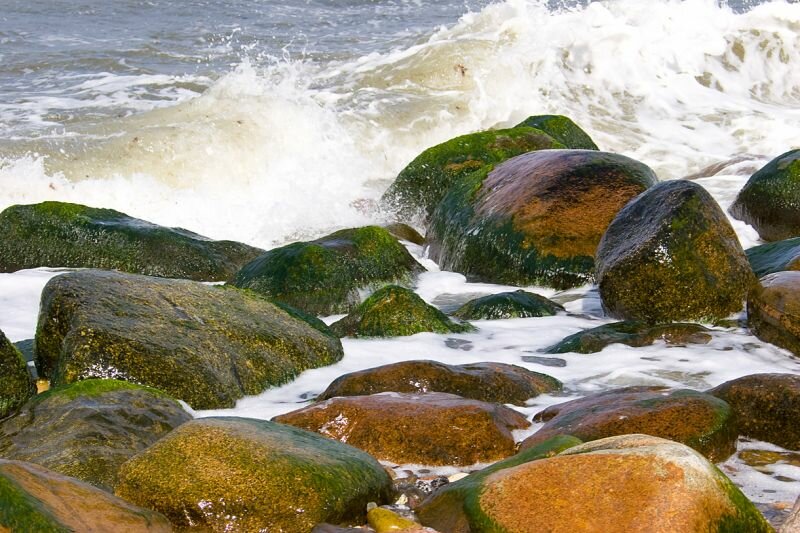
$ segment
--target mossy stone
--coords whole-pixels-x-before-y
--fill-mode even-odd
[[[453,321],[436,308],[428,304],[412,290],[394,285],[388,285],[375,292],[347,316],[331,325],[331,329],[341,337],[349,336],[356,337],[386,337],[411,335],[422,332],[447,333],[460,333],[474,331],[474,327],[466,323],[458,323]]]
[[[454,316],[464,320],[491,320],[517,318],[552,316],[565,311],[561,305],[537,294],[522,290],[494,294],[470,300],[453,313]]]
[[[634,347],[639,347],[651,345],[658,340],[663,340],[670,345],[695,344],[707,344],[711,339],[710,330],[698,324],[684,323],[663,324],[652,326],[642,322],[630,321],[624,321],[604,325],[579,332],[565,338],[556,344],[545,349],[544,353],[552,354],[573,353],[589,354],[599,352],[611,344],[619,343]]]
[[[36,388],[24,358],[20,352],[7,338],[4,333],[0,330],[0,419],[10,415],[18,409],[32,396],[36,394]]]
[[[753,226],[762,238],[767,241],[776,241],[800,236],[800,149],[789,151],[775,158],[757,172],[753,174],[740,192],[730,209],[730,213],[736,218]]]
[[[23,406],[18,414],[0,424],[0,457],[36,463],[59,473],[76,478],[106,490],[113,490],[118,469],[129,458],[148,447],[170,431],[192,418],[179,404],[160,391],[121,381],[92,379],[54,388],[33,398]]]
[[[588,134],[570,119],[562,115],[536,115],[529,117],[515,127],[532,127],[543,131],[561,143],[567,148],[572,149],[577,149],[598,150],[597,146]]]
[[[770,274],[760,279],[758,285],[748,294],[747,303],[747,319],[750,330],[760,339],[790,351],[796,356],[800,356],[800,271],[787,271]]]
[[[414,244],[421,245],[424,243],[424,237],[415,229],[409,225],[404,223],[394,222],[396,223],[385,224],[383,227],[399,240],[403,240]]]
[[[220,417],[199,419],[186,423],[123,465],[116,491],[117,495],[137,504],[160,511],[179,529],[198,528],[213,532],[236,531],[309,531],[318,523],[362,522],[365,517],[367,502],[385,503],[389,498],[391,483],[388,474],[376,460],[353,447],[290,426],[246,418]]]
[[[103,271],[84,270],[55,277],[44,287],[36,339],[36,362],[40,375],[56,386],[90,378],[111,378],[131,381],[158,388],[198,409],[232,407],[238,398],[259,393],[269,387],[286,383],[305,369],[332,364],[342,358],[341,342],[296,318],[262,297],[236,288],[215,286],[184,280],[174,280]]]
[[[517,285],[537,285],[566,289],[594,281],[594,255],[603,233],[618,211],[633,198],[658,181],[650,167],[621,155],[587,150],[544,150],[524,154],[471,174],[450,189],[433,214],[426,237],[430,257],[443,269],[463,273],[471,280]]]
[[[721,209],[707,191],[695,183],[683,180],[676,180],[662,183],[650,189],[625,207],[612,222],[599,245],[596,257],[598,286],[603,305],[609,315],[620,319],[656,323],[688,321],[713,321],[723,319],[742,309],[744,298],[756,281],[746,257],[730,224]]]
[[[765,244],[753,247],[745,251],[749,262],[754,272],[759,278],[763,276],[781,271],[796,271],[800,270],[800,237]]]
[[[367,511],[367,521],[370,527],[377,533],[388,533],[393,531],[397,532],[420,528],[419,524],[401,516],[388,509],[377,507]]]
[[[349,312],[360,303],[359,290],[374,288],[390,283],[410,283],[415,275],[425,270],[386,229],[374,225],[360,228],[342,230],[313,241],[295,243],[269,251],[243,267],[230,282],[234,286],[247,289],[313,314],[326,315]]]
[[[27,268],[52,267],[101,268],[162,277],[183,278],[201,281],[225,281],[245,264],[263,252],[263,250],[232,241],[215,241],[183,229],[163,227],[110,209],[102,209],[61,202],[44,202],[39,204],[11,206],[0,214],[0,272],[11,272]]]

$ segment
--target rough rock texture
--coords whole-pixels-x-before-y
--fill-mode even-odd
[[[650,323],[688,321],[712,321],[722,319],[742,309],[742,303],[748,291],[755,284],[755,278],[738,240],[725,215],[707,191],[693,182],[676,180],[662,183],[650,189],[620,211],[608,228],[597,250],[597,279],[604,308],[612,316],[626,320],[640,320]]]
[[[172,532],[169,522],[160,514],[134,506],[106,492],[74,479],[49,471],[42,467],[27,463],[0,459],[0,530],[13,532],[50,533],[65,533],[75,531],[90,533],[115,533]]]
[[[364,450],[379,459],[399,463],[411,463],[431,465],[464,465],[499,460],[514,453],[515,445],[511,430],[525,428],[530,425],[524,416],[504,406],[465,399],[451,394],[437,393],[413,394],[384,393],[367,396],[337,397],[274,418],[275,421],[314,431]]]
[[[794,506],[789,516],[778,531],[778,533],[800,533],[800,496],[796,501]]]
[[[563,384],[554,378],[514,365],[490,362],[468,364],[455,366],[433,361],[418,360],[395,363],[343,375],[333,381],[316,400],[324,400],[339,396],[359,396],[391,391],[409,393],[441,392],[453,394],[466,398],[487,402],[522,405],[529,399],[541,394],[560,390]]]
[[[696,344],[707,344],[711,339],[710,330],[698,324],[682,323],[666,324],[650,326],[642,322],[628,321],[608,324],[576,333],[565,338],[556,344],[545,349],[544,353],[555,354],[573,352],[587,354],[598,352],[612,344],[619,343],[634,347],[639,347],[651,345],[658,340],[662,340],[671,345]]]
[[[306,369],[330,364],[342,358],[342,348],[338,339],[324,334],[260,297],[240,290],[181,280],[172,280],[111,272],[87,270],[58,276],[49,281],[43,291],[36,340],[36,362],[40,375],[51,380],[53,386],[90,378],[117,378],[158,388],[198,409],[232,407],[238,398],[259,393],[269,387],[287,382]]]
[[[155,276],[181,278],[206,281],[225,281],[242,266],[264,252],[259,249],[232,241],[215,241],[180,228],[169,228],[131,217],[118,211],[60,202],[45,202],[32,205],[17,205],[8,208],[0,214],[0,271],[7,272],[36,267],[80,267],[110,269]]]
[[[775,241],[800,236],[800,150],[791,150],[770,161],[767,165],[751,176],[731,207],[730,212],[733,216],[753,226],[765,241]]]
[[[552,316],[565,311],[563,306],[540,295],[522,290],[495,294],[471,300],[459,308],[453,315],[464,320],[484,320]]]
[[[412,290],[394,285],[388,285],[375,292],[347,316],[331,325],[332,331],[341,337],[349,336],[356,337],[386,337],[411,335],[422,332],[449,333],[460,333],[474,331],[475,328],[468,324],[454,322],[436,308],[428,304]]]
[[[314,241],[293,243],[267,252],[242,268],[234,277],[230,283],[238,287],[249,289],[273,299],[281,301],[307,312],[322,315],[326,315],[349,312],[360,303],[359,289],[376,288],[389,283],[407,283],[425,269],[416,262],[403,245],[385,229],[373,225],[360,228],[341,230]]]
[[[598,150],[597,146],[586,132],[583,130],[569,118],[561,115],[532,115],[515,127],[526,126],[536,128],[546,133],[561,143],[567,148],[572,149],[577,149]]]
[[[26,362],[19,350],[8,340],[2,331],[0,331],[0,419],[10,415],[36,393],[36,387],[28,370]]]
[[[192,418],[177,402],[159,391],[116,380],[86,380],[49,390],[35,397],[22,407],[18,414],[0,425],[0,457],[35,463],[62,474],[76,478],[112,492],[118,469],[129,458],[148,447],[170,431]]]
[[[788,449],[800,450],[800,382],[800,376],[793,374],[755,374],[729,381],[708,391],[712,395],[720,398],[728,403],[737,415],[740,434],[756,439],[769,442]]]
[[[795,356],[800,356],[800,272],[790,271],[771,274],[761,278],[758,286],[748,294],[747,306],[748,324],[753,333],[761,339],[791,351]]]
[[[161,511],[178,528],[194,527],[206,531],[310,531],[315,524],[323,522],[363,521],[368,501],[383,503],[389,496],[391,480],[381,465],[368,455],[350,446],[281,424],[245,418],[222,417],[198,419],[184,424],[151,447],[123,465],[116,494],[134,503]]]
[[[781,271],[796,271],[800,270],[800,238],[794,238],[756,246],[745,251],[747,257],[754,272],[759,278],[769,274]]]
[[[521,449],[526,449],[559,434],[573,435],[585,442],[623,434],[641,433],[673,440],[690,446],[715,462],[724,460],[735,452],[738,434],[734,412],[727,403],[710,395],[686,389],[672,390],[661,387],[627,387],[593,395],[550,407],[534,416],[534,421],[546,422],[544,426],[536,433],[521,443]]]
[[[594,255],[601,237],[616,214],[630,200],[657,182],[655,174],[646,165],[620,155],[588,150],[546,150],[527,153],[470,175],[451,188],[433,214],[426,238],[432,258],[444,269],[463,273],[470,279],[519,285],[543,285],[564,289],[591,282],[594,278]]]

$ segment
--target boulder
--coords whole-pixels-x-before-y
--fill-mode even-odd
[[[789,515],[778,531],[778,533],[800,533],[800,497],[798,497]]]
[[[759,278],[769,274],[781,271],[796,271],[800,270],[800,238],[793,238],[752,247],[745,251],[747,257],[754,272]]]
[[[464,320],[488,320],[535,317],[552,316],[565,311],[563,306],[540,295],[522,290],[493,294],[471,300],[459,308],[453,315]]]
[[[160,511],[180,530],[191,528],[215,532],[240,531],[309,531],[318,523],[363,522],[368,501],[385,502],[389,497],[391,481],[387,473],[377,461],[353,447],[298,429],[266,421],[243,418],[222,417],[199,419],[186,423],[123,465],[116,490],[117,495],[137,504]]]
[[[620,211],[608,228],[597,250],[597,280],[603,305],[611,316],[626,320],[635,320],[653,323],[688,321],[713,321],[723,319],[742,309],[745,296],[756,280],[734,231],[721,209],[707,191],[695,183],[681,180],[662,183],[650,189]]]
[[[411,335],[422,332],[447,333],[460,333],[474,331],[474,327],[466,323],[458,323],[453,321],[436,308],[428,304],[412,290],[390,284],[378,290],[357,307],[347,316],[331,325],[331,330],[341,337],[386,337]]]
[[[269,387],[285,383],[306,369],[331,364],[341,359],[343,353],[339,339],[325,334],[289,314],[260,296],[236,289],[183,280],[173,280],[112,272],[88,270],[56,276],[43,289],[36,339],[36,363],[40,374],[55,386],[89,378],[114,378],[154,387],[188,403],[195,409],[231,408],[243,395],[255,395]]]
[[[737,416],[739,433],[748,437],[768,442],[793,450],[800,450],[800,381],[800,376],[793,374],[756,374],[739,378],[722,384],[708,391],[712,395],[722,399],[729,404]]]
[[[24,358],[20,352],[7,338],[4,333],[0,330],[0,420],[14,412],[36,393],[36,388]]]
[[[79,479],[111,492],[116,482],[118,468],[132,456],[148,447],[173,429],[192,418],[178,403],[160,391],[117,380],[84,380],[73,384],[55,388],[35,397],[25,404],[17,415],[0,424],[0,457],[35,463],[62,474]]]
[[[511,430],[527,428],[531,424],[519,413],[501,405],[466,399],[450,394],[432,392],[421,394],[385,393],[367,396],[337,397],[276,417],[274,421],[314,431],[364,450],[379,459],[400,464],[411,463],[430,465],[467,465],[498,460],[515,453],[515,444]]]
[[[642,322],[630,321],[612,323],[582,331],[569,336],[556,344],[545,349],[544,352],[550,354],[558,354],[570,352],[588,354],[599,352],[609,345],[619,343],[634,347],[648,346],[661,339],[671,345],[698,344],[707,344],[711,339],[710,330],[698,324],[684,323],[663,324],[652,326]]]
[[[734,412],[727,403],[711,395],[686,389],[672,390],[662,387],[629,387],[609,391],[549,407],[534,416],[534,421],[545,423],[543,427],[521,444],[521,449],[527,449],[560,434],[572,435],[586,442],[618,435],[641,433],[673,440],[694,448],[714,462],[722,461],[735,452],[738,434]]]
[[[796,356],[800,356],[800,272],[794,271],[772,273],[762,278],[756,288],[748,294],[747,305],[748,325],[753,333],[760,339],[791,351]]]
[[[477,363],[454,366],[432,361],[417,360],[395,363],[343,375],[333,381],[316,400],[325,400],[338,396],[359,396],[387,392],[417,393],[442,392],[480,401],[524,406],[527,400],[542,394],[561,390],[563,384],[554,378],[514,365],[491,362]]]
[[[232,241],[215,241],[183,229],[163,227],[110,209],[102,209],[61,202],[44,202],[39,204],[11,206],[0,214],[0,272],[13,272],[25,268],[51,267],[102,268],[161,277],[184,278],[202,281],[225,281],[245,264],[261,254],[263,250]]]
[[[729,210],[732,216],[753,226],[763,240],[774,241],[800,236],[800,173],[800,149],[795,149],[778,156],[750,177]]]
[[[393,223],[385,224],[383,227],[392,235],[399,240],[410,242],[414,244],[421,245],[424,243],[424,237],[415,229],[409,225],[404,223],[395,222]]]
[[[34,464],[0,459],[0,530],[15,532],[60,532],[77,531],[89,533],[111,533],[168,532],[172,531],[170,524],[162,515],[130,504],[104,491],[82,482],[56,473]]]
[[[230,283],[241,288],[245,288],[313,314],[326,315],[351,312],[360,302],[359,290],[374,289],[389,283],[408,283],[424,269],[397,240],[386,229],[375,226],[341,230],[311,242],[298,242],[268,251],[243,267],[233,278]]]
[[[444,269],[464,273],[469,279],[516,285],[542,285],[564,290],[594,281],[594,257],[597,246],[608,225],[620,209],[633,198],[657,182],[655,174],[645,165],[620,155],[588,150],[545,150],[523,154],[472,174],[451,188],[434,212],[426,236],[430,257]]]
[[[598,148],[589,135],[570,119],[562,115],[537,115],[529,117],[515,127],[521,127],[525,126],[539,129],[552,137],[569,149],[577,149],[598,150]]]

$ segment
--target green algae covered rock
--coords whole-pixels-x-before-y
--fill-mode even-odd
[[[756,173],[752,175],[739,194],[730,209],[730,213],[736,218],[753,226],[762,238],[767,241],[775,241],[800,236],[800,149],[787,152],[774,159]]]
[[[151,447],[123,465],[115,494],[138,505],[159,510],[179,529],[192,527],[214,532],[237,531],[309,531],[318,523],[363,522],[368,502],[384,503],[389,497],[391,481],[383,467],[372,457],[352,447],[303,430],[266,421],[243,418],[222,417],[198,419],[184,424]]]
[[[608,324],[576,333],[565,338],[556,344],[545,349],[543,353],[556,354],[572,352],[586,354],[599,352],[611,344],[619,343],[634,347],[648,346],[658,340],[662,340],[671,345],[696,344],[707,344],[711,339],[710,330],[698,324],[684,323],[663,324],[652,326],[642,322],[629,321]]]
[[[396,222],[384,225],[383,227],[398,239],[410,242],[414,244],[422,245],[424,242],[424,237],[419,232],[409,225],[402,223]]]
[[[757,287],[748,294],[747,305],[748,326],[755,335],[760,339],[791,351],[796,356],[800,356],[800,272],[794,271],[786,271],[767,275],[760,279]]]
[[[0,419],[12,414],[32,396],[36,393],[36,388],[24,358],[20,352],[6,337],[0,330]]]
[[[452,187],[433,214],[426,238],[430,256],[442,269],[459,272],[474,280],[517,285],[543,285],[563,290],[594,281],[594,257],[597,246],[609,223],[625,204],[658,181],[655,175],[646,165],[620,155],[588,150],[545,150],[527,153],[472,174]]]
[[[793,238],[752,247],[745,251],[747,257],[754,272],[759,278],[769,274],[781,271],[795,271],[800,270],[800,238]]]
[[[464,320],[491,320],[517,318],[552,316],[565,311],[561,305],[537,294],[521,290],[495,294],[473,299],[462,306],[452,315]]]
[[[295,243],[268,251],[241,269],[230,282],[234,286],[245,288],[311,313],[325,315],[349,312],[360,303],[359,290],[378,287],[390,283],[409,283],[416,274],[425,270],[386,229],[375,226],[358,228],[341,230],[314,241]]]
[[[173,530],[168,522],[161,514],[137,507],[106,492],[74,479],[56,473],[34,464],[0,459],[0,531],[45,533],[92,532],[115,532],[126,533],[149,532],[167,533]]]
[[[537,115],[529,117],[515,127],[521,127],[525,126],[535,128],[543,131],[561,143],[567,148],[572,149],[577,149],[598,150],[598,148],[589,135],[570,119],[562,115]]]
[[[65,267],[114,269],[122,271],[162,277],[183,278],[201,281],[225,281],[242,266],[263,252],[259,249],[232,241],[215,241],[180,228],[169,228],[131,217],[118,211],[60,202],[45,202],[40,204],[11,206],[0,214],[0,271],[7,272],[36,267]]]
[[[677,180],[659,184],[640,196],[621,211],[608,228],[597,250],[597,277],[601,299],[608,314],[621,319],[654,323],[686,321],[713,321],[723,319],[742,309],[744,299],[756,280],[734,231],[721,209],[706,190],[691,181]]]
[[[439,310],[428,304],[412,290],[390,284],[378,290],[357,307],[352,313],[331,325],[331,329],[339,336],[382,337],[405,336],[423,332],[446,333],[458,333],[474,331],[474,327],[465,323],[457,323],[451,320]]]
[[[50,390],[35,397],[22,407],[18,414],[0,424],[0,457],[35,463],[65,475],[76,478],[106,490],[113,491],[118,469],[129,458],[148,447],[173,429],[192,418],[178,403],[160,391],[117,380],[85,380]]]
[[[213,286],[186,280],[174,280],[103,271],[86,270],[55,277],[44,287],[36,338],[36,363],[40,374],[55,386],[89,378],[116,378],[158,388],[198,409],[232,407],[238,398],[259,393],[269,387],[286,383],[304,370],[334,363],[344,355],[339,340],[316,329],[259,296],[236,288]]]
[[[495,164],[520,154],[535,150],[564,148],[564,145],[543,131],[533,128],[523,126],[509,129],[484,131],[460,136],[426,150],[401,171],[394,182],[382,197],[381,202],[386,208],[396,212],[401,218],[410,220],[419,216],[426,220],[445,195],[449,188],[470,174],[488,165]]]

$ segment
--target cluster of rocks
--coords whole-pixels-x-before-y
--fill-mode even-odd
[[[33,350],[36,371],[51,389],[39,395],[21,352],[0,333],[0,528],[15,531],[83,530],[152,531],[168,530],[329,532],[364,531],[517,532],[555,530],[693,531],[697,530],[770,531],[761,513],[713,464],[728,458],[741,435],[800,451],[800,375],[749,375],[704,392],[639,386],[608,391],[553,406],[528,419],[514,408],[541,394],[557,394],[563,386],[556,378],[513,365],[490,362],[456,366],[425,360],[406,361],[340,376],[311,404],[268,421],[229,417],[193,419],[180,402],[196,409],[231,408],[238,399],[290,381],[305,370],[335,363],[344,356],[340,338],[474,332],[468,321],[550,316],[566,311],[558,303],[522,290],[472,300],[448,316],[424,301],[410,288],[423,268],[397,239],[423,243],[440,266],[482,281],[565,289],[596,282],[606,312],[621,321],[574,334],[544,351],[594,353],[615,342],[641,347],[659,340],[677,344],[710,342],[712,331],[696,323],[721,321],[747,304],[749,327],[761,338],[800,355],[800,265],[800,188],[800,151],[784,154],[752,176],[731,212],[754,226],[765,240],[789,239],[743,251],[723,211],[703,188],[690,181],[659,182],[649,167],[621,155],[601,152],[585,132],[564,116],[535,116],[513,128],[468,134],[426,150],[403,170],[382,201],[402,219],[426,227],[425,239],[404,223],[346,229],[318,239],[265,251],[231,241],[214,241],[179,228],[166,228],[111,210],[54,202],[9,208],[0,215],[0,272],[40,266],[81,268],[53,278],[44,289]],[[454,466],[474,470],[464,478],[420,486],[379,463]],[[514,433],[532,428],[532,421],[544,425],[521,443]],[[348,314],[328,327],[316,315]],[[405,515],[387,504],[406,502]]]

